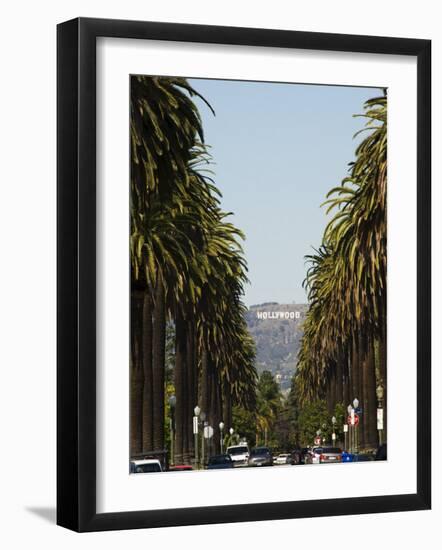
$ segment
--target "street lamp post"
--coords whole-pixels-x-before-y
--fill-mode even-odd
[[[174,454],[174,439],[175,433],[174,435],[175,419],[175,413],[176,399],[175,395],[171,395],[169,399],[169,404],[171,412],[170,421],[170,423],[171,453],[170,464],[174,464],[175,459]]]
[[[351,454],[353,451],[353,426],[352,421],[350,421],[349,432],[349,450]],[[353,408],[351,404],[349,404],[347,408],[348,416],[353,420],[352,414]]]
[[[333,428],[332,437],[332,442],[334,446],[335,444],[336,438],[335,427],[336,421],[337,421],[335,416],[333,416],[331,420],[332,422],[332,430]]]
[[[355,452],[359,452],[358,424],[355,423]],[[353,410],[358,409],[359,405],[359,401],[356,397],[353,401]],[[354,416],[354,411],[353,413],[353,418]]]
[[[379,445],[382,445],[383,441],[383,404],[384,390],[381,382],[376,389],[376,393],[378,401],[377,418],[377,426],[379,437]]]
[[[322,442],[323,444],[326,443],[326,439],[325,435],[326,436],[327,425],[325,422],[322,424],[323,432],[324,430],[324,435],[322,439]]]
[[[229,445],[232,445],[232,438],[234,433],[234,429],[232,426],[229,430],[230,437],[229,440]]]
[[[201,460],[201,464],[203,469],[204,469],[205,463],[205,443],[204,432],[204,428],[206,425],[206,415],[204,411],[201,411],[199,416],[201,420],[202,430],[202,439]]]
[[[344,440],[344,448],[347,453],[349,451],[348,444],[348,424],[346,423],[343,424]]]
[[[224,426],[225,426],[223,422],[222,421],[219,423],[220,435],[220,450],[222,455],[224,450],[223,447],[223,434]]]
[[[201,412],[201,408],[197,405],[194,409],[193,428],[194,437],[195,457],[195,465],[198,470],[199,468],[199,443],[198,439],[199,427],[199,416]]]

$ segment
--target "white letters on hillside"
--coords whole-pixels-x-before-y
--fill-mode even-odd
[[[257,311],[257,318],[260,319],[264,320],[269,319],[292,319],[290,320],[299,319],[300,317],[300,313],[299,311],[291,312],[269,312]]]

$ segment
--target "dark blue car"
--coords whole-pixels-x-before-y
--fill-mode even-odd
[[[373,454],[364,453],[360,454],[354,454],[344,451],[342,454],[341,461],[344,462],[364,462],[376,460]]]
[[[233,462],[229,454],[224,454],[220,455],[210,456],[208,464],[208,469],[222,469],[233,468]]]
[[[341,456],[341,462],[353,462],[354,460],[355,455],[344,450]]]

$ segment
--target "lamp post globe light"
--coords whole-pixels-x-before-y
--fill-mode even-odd
[[[173,464],[175,459],[174,454],[174,438],[175,416],[176,396],[172,394],[169,398],[169,404],[171,413],[170,418],[170,438],[171,442],[170,443],[171,447],[170,452],[170,463]]]
[[[357,409],[359,406],[359,401],[356,397],[353,401],[353,405],[354,409]]]
[[[223,446],[223,431],[225,426],[223,422],[222,421],[219,423],[220,435],[220,449],[222,455],[224,451]]]
[[[230,428],[229,432],[231,436],[233,435],[234,431],[234,429],[232,428]]]
[[[199,417],[199,416],[201,412],[201,410],[199,406],[197,404],[194,409],[194,412],[195,416]]]

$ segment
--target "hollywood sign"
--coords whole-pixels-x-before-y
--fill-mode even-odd
[[[299,311],[293,312],[269,312],[257,311],[257,318],[265,320],[266,319],[299,319],[300,317],[300,313]]]

